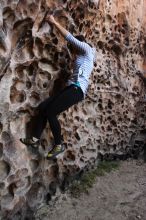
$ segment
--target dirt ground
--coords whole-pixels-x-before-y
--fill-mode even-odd
[[[136,220],[140,219],[142,220],[146,220],[146,165],[143,161],[135,160],[128,161],[124,161],[120,163],[120,167],[116,170],[109,173],[103,176],[97,177],[96,181],[93,187],[89,189],[89,194],[83,194],[78,198],[73,198],[68,194],[62,194],[55,203],[56,204],[45,205],[40,208],[36,214],[36,220],[99,220]]]

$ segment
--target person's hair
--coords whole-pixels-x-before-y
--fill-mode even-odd
[[[83,42],[87,43],[91,48],[92,46],[89,42],[88,44],[84,36],[82,35],[76,35],[75,38],[76,38],[82,42]]]
[[[82,35],[76,35],[75,38],[82,42],[83,42],[87,43],[91,48],[92,46],[92,45],[86,42],[86,40],[84,36]],[[72,51],[73,53],[73,47],[74,49],[73,44],[72,46],[69,42],[67,45],[71,53]]]
[[[82,35],[76,35],[75,38],[82,42],[86,42],[86,40],[84,36]]]

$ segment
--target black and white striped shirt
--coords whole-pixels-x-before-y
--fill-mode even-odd
[[[68,33],[65,39],[76,48],[80,51],[80,54],[77,55],[77,57],[74,62],[73,73],[70,80],[68,81],[68,85],[70,85],[74,83],[79,83],[84,95],[86,94],[89,82],[89,78],[94,66],[95,53],[95,49],[89,46],[87,43],[83,42],[82,42],[77,39],[70,33]]]

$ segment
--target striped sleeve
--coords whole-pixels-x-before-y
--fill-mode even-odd
[[[90,47],[87,43],[83,42],[82,42],[77,39],[69,32],[68,32],[67,36],[65,38],[68,42],[81,51],[85,53],[87,53],[89,51]]]

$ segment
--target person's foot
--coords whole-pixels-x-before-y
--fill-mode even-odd
[[[53,159],[59,154],[63,152],[64,152],[65,148],[63,145],[57,145],[50,151],[49,151],[46,157],[46,159],[49,159],[47,160],[52,159]]]
[[[40,141],[39,139],[33,137],[31,138],[20,138],[20,141],[24,144],[29,146],[36,147],[36,148],[39,147]]]

